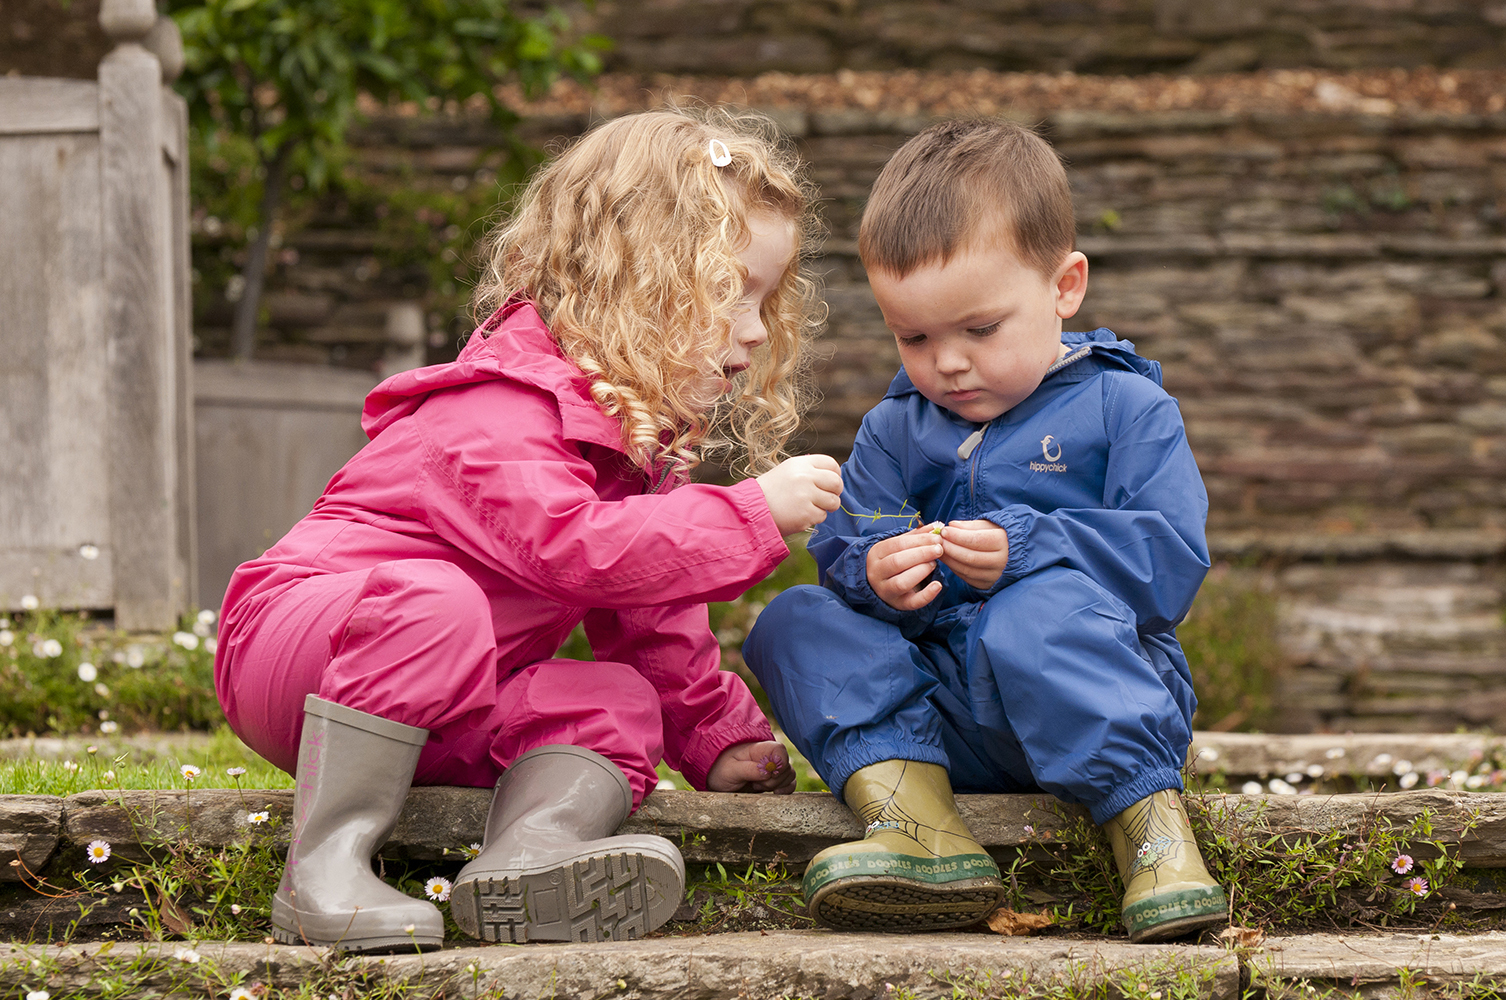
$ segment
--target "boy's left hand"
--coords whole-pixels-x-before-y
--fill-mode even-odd
[[[1007,534],[1003,528],[988,520],[950,521],[943,529],[941,535],[943,554],[941,561],[966,583],[977,590],[987,590],[998,581],[1009,561],[1009,546]]]
[[[772,792],[778,794],[789,794],[795,790],[796,776],[785,747],[777,741],[739,743],[728,747],[716,759],[707,776],[707,790],[721,792]]]

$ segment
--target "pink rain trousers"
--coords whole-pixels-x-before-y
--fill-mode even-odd
[[[769,724],[740,678],[720,669],[720,649],[707,624],[706,601],[731,599],[767,575],[788,553],[755,480],[728,487],[673,482],[659,472],[650,476],[622,453],[622,427],[592,400],[589,381],[562,354],[530,303],[514,301],[489,318],[454,362],[394,375],[369,395],[362,422],[371,442],[336,474],[311,512],[263,555],[240,566],[227,587],[216,656],[216,690],[232,728],[257,752],[289,772],[295,770],[306,694],[431,732],[414,783],[490,786],[513,759],[538,746],[561,742],[596,750],[622,767],[638,802],[655,784],[661,757],[700,789],[719,754],[736,743],[773,739]],[[557,659],[552,656],[575,626],[582,623],[599,663]]]
[[[295,769],[306,694],[431,732],[413,779],[419,785],[491,786],[513,759],[538,746],[566,743],[594,750],[616,763],[630,780],[636,805],[657,781],[656,766],[663,753],[659,698],[652,685],[628,664],[547,659],[504,673],[498,672],[490,611],[482,590],[451,562],[415,559],[382,563],[368,570],[309,577],[276,597],[264,611],[261,629],[237,650],[234,728],[256,752],[291,774]]]

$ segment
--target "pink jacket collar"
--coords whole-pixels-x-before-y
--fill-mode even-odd
[[[415,411],[432,391],[505,378],[552,394],[558,402],[565,438],[624,451],[620,422],[605,415],[589,393],[589,378],[563,354],[531,301],[515,298],[495,311],[472,335],[455,362],[405,371],[386,379],[367,395],[362,417],[362,428],[371,439],[397,420]]]

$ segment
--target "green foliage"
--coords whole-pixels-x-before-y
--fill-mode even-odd
[[[1336,928],[1446,922],[1451,912],[1438,890],[1458,883],[1463,864],[1457,852],[1436,838],[1432,812],[1425,810],[1403,829],[1372,811],[1357,830],[1266,829],[1258,820],[1265,806],[1236,805],[1233,800],[1191,799],[1188,808],[1211,874],[1226,886],[1235,922],[1249,926],[1287,925]],[[1462,830],[1450,832],[1463,841],[1479,821],[1473,817]]]
[[[1272,720],[1274,676],[1280,672],[1282,660],[1276,636],[1276,595],[1248,576],[1221,565],[1210,574],[1200,590],[1187,619],[1177,629],[1178,638],[1186,654],[1199,703],[1193,726],[1197,729],[1259,731]]]
[[[554,6],[535,17],[520,16],[507,0],[169,0],[166,7],[182,31],[187,68],[177,87],[189,103],[192,122],[211,144],[222,133],[245,133],[263,164],[285,155],[315,189],[330,177],[363,92],[380,102],[413,101],[426,108],[433,102],[479,100],[499,124],[509,128],[516,119],[497,97],[496,84],[515,77],[528,94],[537,94],[562,72],[584,77],[599,72],[603,38],[586,38],[575,44],[561,43],[569,22]]]
[[[752,862],[742,871],[731,871],[722,863],[690,867],[687,873],[687,898],[696,908],[693,932],[708,933],[779,928],[809,928],[815,923],[806,911],[800,879],[790,873],[783,863],[776,861],[760,866]]]
[[[600,71],[598,52],[609,44],[596,35],[570,40],[567,16],[552,5],[524,17],[509,0],[168,0],[167,7],[183,34],[186,70],[177,87],[189,103],[191,179],[196,231],[219,243],[218,254],[195,254],[196,280],[201,287],[222,288],[236,305],[234,351],[243,358],[251,355],[269,253],[279,247],[278,220],[290,189],[292,216],[306,215],[327,186],[342,179],[349,160],[345,139],[364,99],[382,105],[405,101],[426,112],[474,107],[487,109],[497,130],[497,144],[509,152],[500,165],[501,181],[517,180],[539,157],[512,134],[518,117],[499,98],[498,84],[515,79],[526,96],[535,96],[562,73],[583,79]],[[458,251],[453,259],[432,262],[437,269],[466,259]]]
[[[0,620],[0,736],[17,736],[47,732],[108,733],[112,731],[206,729],[224,720],[213,687],[213,616],[187,617],[171,638],[144,640],[92,626],[86,614],[37,609]]]

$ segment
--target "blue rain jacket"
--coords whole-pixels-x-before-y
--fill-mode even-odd
[[[918,634],[948,607],[982,600],[1042,569],[1058,565],[1079,570],[1130,605],[1142,634],[1168,634],[1185,616],[1210,565],[1205,534],[1208,499],[1174,399],[1162,389],[1160,363],[1136,355],[1132,344],[1101,328],[1090,333],[1064,333],[1069,353],[1049,371],[1038,390],[1017,406],[981,428],[924,398],[901,369],[881,402],[865,418],[843,471],[843,509],[831,514],[808,542],[825,584],[854,609],[901,626],[906,635]],[[986,593],[973,589],[943,566],[937,569],[945,587],[937,599],[917,611],[899,612],[880,601],[868,585],[865,561],[871,544],[922,522],[985,519],[1004,527],[1009,537],[1010,557],[1001,579]],[[964,460],[959,448],[981,429],[982,436]],[[920,512],[919,523],[884,515],[913,513]]]
[[[1009,791],[1034,786],[1089,806],[1099,823],[1156,789],[1178,787],[1195,704],[1189,671],[1173,628],[1185,616],[1210,564],[1204,534],[1208,500],[1174,399],[1160,387],[1160,364],[1136,355],[1132,345],[1103,329],[1063,335],[1068,351],[1029,398],[986,425],[976,425],[925,399],[902,370],[863,424],[843,472],[843,510],[830,514],[808,543],[829,596],[812,587],[788,591],[763,611],[743,653],[768,692],[783,726],[837,794],[852,770],[894,756],[946,764],[958,790]],[[980,592],[940,565],[941,595],[921,609],[903,613],[881,602],[867,582],[866,555],[872,544],[922,522],[987,519],[1006,529],[1011,551],[998,583]]]

